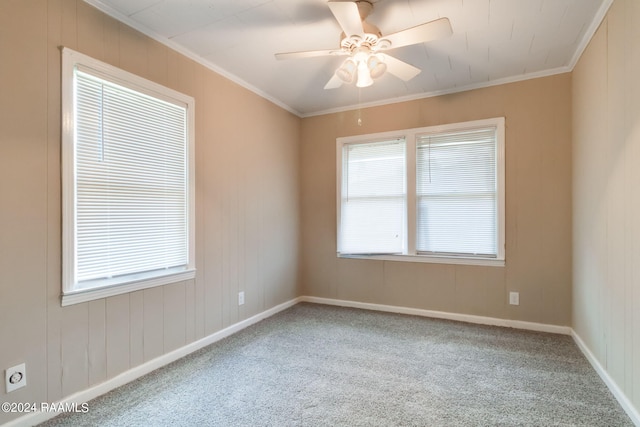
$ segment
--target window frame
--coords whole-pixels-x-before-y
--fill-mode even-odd
[[[70,305],[191,279],[195,277],[195,136],[195,102],[194,98],[65,47],[62,51],[62,170],[62,306]],[[186,162],[185,166],[187,183],[186,194],[187,245],[188,261],[186,265],[159,272],[145,272],[130,274],[119,280],[105,279],[92,281],[92,286],[81,287],[76,279],[77,262],[76,249],[76,203],[77,189],[76,185],[75,98],[75,72],[76,68],[104,80],[157,99],[184,107],[186,111]]]
[[[501,117],[393,131],[336,138],[336,205],[337,209],[336,250],[338,258],[347,258],[449,264],[500,266],[505,266],[505,117]],[[460,131],[466,131],[485,127],[496,127],[496,169],[497,221],[496,234],[497,253],[495,257],[444,255],[425,254],[416,252],[417,226],[417,139],[419,135],[445,133]],[[350,144],[363,144],[392,138],[405,139],[406,143],[406,182],[407,194],[406,217],[406,243],[405,254],[340,254],[341,207],[342,201],[343,147]]]

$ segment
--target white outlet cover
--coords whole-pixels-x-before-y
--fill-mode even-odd
[[[5,374],[5,378],[6,392],[8,393],[16,390],[25,386],[26,386],[26,366],[24,362],[22,364],[6,369]]]
[[[509,297],[510,298],[509,303],[512,305],[519,305],[519,292],[510,292]]]
[[[238,305],[244,305],[245,301],[245,295],[244,291],[240,291],[238,295]]]

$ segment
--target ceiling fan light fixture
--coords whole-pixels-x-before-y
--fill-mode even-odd
[[[349,84],[353,82],[357,67],[355,62],[351,59],[347,59],[342,65],[341,67],[336,70],[335,74],[345,83]]]
[[[374,5],[378,0],[327,0],[330,10],[342,30],[339,49],[280,53],[276,54],[276,59],[301,58],[320,56],[349,56],[333,74],[331,78],[323,88],[328,89],[334,89],[340,87],[344,83],[351,84],[355,81],[357,88],[370,87],[376,79],[388,72],[404,81],[408,81],[420,73],[420,69],[398,59],[391,55],[380,53],[381,50],[394,49],[406,46],[424,43],[451,36],[453,32],[448,18],[441,18],[393,33],[383,37],[382,33],[378,27],[366,21],[373,9]]]
[[[357,68],[357,79],[356,86],[360,88],[368,87],[373,84],[373,80],[366,62],[359,60]]]
[[[376,79],[380,77],[385,73],[387,69],[387,65],[383,61],[381,57],[377,55],[371,55],[367,61],[367,67],[369,71],[370,76],[372,79]]]

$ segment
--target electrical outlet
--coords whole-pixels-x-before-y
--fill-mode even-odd
[[[245,295],[244,291],[240,291],[238,295],[238,305],[244,305],[245,301]]]
[[[26,366],[24,362],[22,364],[6,369],[5,374],[5,378],[6,392],[8,393],[16,390],[25,386],[26,386]]]
[[[519,292],[510,292],[509,295],[509,301],[510,305],[519,305]]]

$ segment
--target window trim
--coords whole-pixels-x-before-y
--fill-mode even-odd
[[[338,258],[361,259],[448,264],[499,266],[505,266],[505,123],[504,116],[486,119],[402,130],[342,137],[336,139],[336,203],[337,209],[336,250]],[[416,201],[416,169],[416,152],[417,136],[427,133],[439,133],[468,130],[492,126],[496,126],[496,144],[497,212],[497,252],[496,257],[474,257],[422,254],[416,253],[417,208]],[[407,204],[406,208],[407,240],[406,254],[381,254],[377,255],[357,254],[343,254],[339,252],[340,244],[342,189],[343,147],[348,144],[369,143],[378,140],[394,138],[406,139],[406,172]]]
[[[62,266],[62,306],[70,305],[191,279],[195,277],[195,138],[195,102],[194,98],[100,61],[68,48],[62,47],[62,156]],[[102,281],[103,285],[89,288],[78,287],[75,279],[76,261],[75,251],[76,231],[75,222],[76,182],[75,137],[75,110],[74,77],[76,68],[86,71],[103,79],[139,92],[186,108],[187,126],[187,163],[186,167],[188,184],[187,193],[187,217],[188,225],[187,238],[188,262],[186,266],[163,271],[135,274],[128,276],[128,280],[114,282]]]

